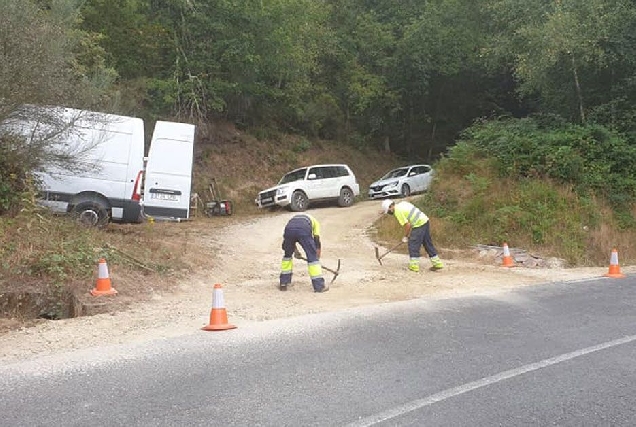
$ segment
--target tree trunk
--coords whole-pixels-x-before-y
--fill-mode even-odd
[[[579,105],[579,110],[581,122],[583,125],[586,121],[585,116],[582,93],[579,81],[577,68],[575,62],[574,56],[572,56],[572,64],[574,80],[578,99]]]
[[[391,151],[390,144],[390,140],[388,136],[385,136],[384,143],[384,150],[386,153],[390,153]]]
[[[406,140],[406,153],[410,158],[411,154],[411,145],[413,137],[413,129],[414,115],[412,103],[409,108],[408,125],[408,134]]]
[[[434,149],[436,135],[437,123],[436,119],[434,119],[432,127],[431,138],[431,142],[430,142],[428,151],[427,156],[427,160],[430,161],[432,157],[433,147]]]
[[[345,141],[349,143],[349,136],[350,122],[349,103],[347,100],[345,111]]]

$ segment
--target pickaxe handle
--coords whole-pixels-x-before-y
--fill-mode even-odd
[[[331,269],[322,265],[321,264],[321,268],[337,276],[339,273],[340,268],[341,264],[341,260],[339,259],[338,258],[337,269],[335,270]],[[294,253],[294,257],[302,260],[307,261],[307,259],[301,255],[299,251],[295,251]],[[332,281],[335,280],[335,276]]]
[[[322,268],[323,269],[327,271],[332,273],[333,274],[338,275],[339,273],[339,272],[341,261],[342,260],[338,259],[338,266],[336,270],[333,270],[327,267],[323,266],[321,266]]]
[[[379,255],[379,248],[377,247],[375,247],[375,254],[377,259],[381,266],[382,264],[382,263],[381,259],[385,257],[387,255],[392,252],[403,244],[405,242],[401,242],[389,249],[381,255]]]

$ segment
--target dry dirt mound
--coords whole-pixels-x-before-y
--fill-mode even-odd
[[[469,294],[495,293],[512,287],[556,281],[575,280],[600,276],[607,271],[601,268],[557,269],[502,268],[492,259],[479,258],[471,251],[461,253],[439,250],[447,268],[436,273],[425,268],[419,273],[412,273],[406,269],[407,259],[405,253],[391,253],[384,258],[382,267],[376,260],[370,235],[373,231],[371,225],[378,217],[379,202],[365,201],[348,208],[325,207],[311,211],[322,223],[323,265],[333,269],[341,258],[341,273],[328,293],[314,294],[304,261],[296,261],[292,286],[287,292],[280,292],[277,287],[283,226],[293,214],[285,211],[246,220],[233,219],[218,231],[201,226],[196,233],[189,232],[190,243],[207,249],[211,256],[208,269],[176,284],[177,292],[171,293],[153,292],[151,301],[134,305],[126,311],[48,322],[0,335],[0,363],[6,363],[52,353],[96,346],[149,340],[199,332],[200,328],[208,323],[213,284],[223,284],[226,305],[231,322],[241,326],[250,322],[416,298],[450,297]],[[426,267],[429,260],[423,257],[421,266]]]

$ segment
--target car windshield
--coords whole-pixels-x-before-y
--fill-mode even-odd
[[[407,174],[409,168],[401,168],[390,171],[386,175],[381,178],[384,179],[396,178],[404,176]]]
[[[280,185],[289,183],[304,179],[306,174],[307,168],[303,168],[288,173],[282,177],[278,184]]]

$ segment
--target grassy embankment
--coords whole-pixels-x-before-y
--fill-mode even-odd
[[[512,247],[521,248],[544,257],[555,257],[565,260],[568,266],[608,266],[612,248],[619,250],[619,262],[624,265],[636,263],[636,229],[621,226],[617,216],[605,202],[596,198],[578,196],[571,186],[560,185],[546,179],[532,179],[516,180],[499,178],[490,159],[447,157],[436,164],[436,178],[430,191],[415,203],[430,216],[433,240],[443,256],[443,249],[465,249],[478,244],[502,245],[505,241]],[[383,240],[395,241],[401,235],[397,222],[389,218],[381,218],[378,237]]]

